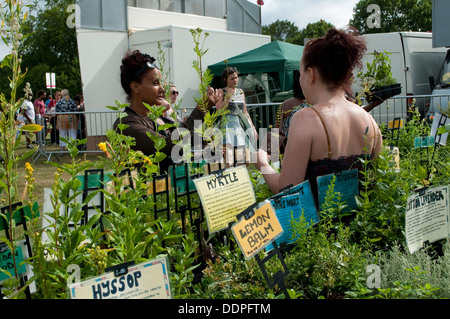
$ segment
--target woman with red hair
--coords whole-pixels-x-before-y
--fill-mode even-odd
[[[277,173],[269,164],[266,152],[259,150],[255,159],[257,168],[261,171],[267,184],[274,193],[278,193],[282,189],[290,185],[296,185],[306,180],[310,181],[312,191],[317,203],[317,177],[323,175],[339,172],[353,168],[362,169],[360,158],[373,157],[382,150],[382,137],[379,127],[370,114],[360,107],[347,99],[347,94],[350,90],[351,79],[353,70],[357,66],[361,67],[361,59],[366,49],[365,41],[352,31],[345,31],[330,29],[324,37],[309,41],[305,46],[300,67],[300,82],[306,101],[311,107],[301,109],[292,117],[289,133],[289,137],[284,156],[281,172]]]

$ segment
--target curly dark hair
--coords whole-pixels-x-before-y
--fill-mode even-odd
[[[355,67],[362,68],[361,60],[367,48],[366,44],[363,38],[358,35],[355,29],[350,27],[348,30],[339,30],[332,28],[328,31],[324,37],[311,40],[305,46],[303,54],[303,60],[304,68],[316,67],[325,83],[335,88],[340,87],[344,88],[346,91],[350,90],[351,78]]]
[[[225,85],[227,84],[227,80],[229,75],[234,73],[239,74],[239,73],[236,67],[227,67],[223,70],[222,75],[222,80]]]
[[[126,55],[122,60],[122,64],[120,68],[121,74],[121,83],[122,87],[128,96],[129,99],[131,92],[130,83],[133,81],[140,83],[144,75],[148,70],[144,72],[139,72],[148,62],[153,63],[155,62],[155,58],[147,54],[141,53],[138,49],[133,51],[128,51]]]

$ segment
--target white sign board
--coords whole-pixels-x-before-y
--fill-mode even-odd
[[[46,88],[49,89],[55,89],[56,87],[56,82],[55,73],[46,73]]]
[[[427,243],[431,243],[446,238],[450,235],[449,213],[450,213],[448,186],[438,186],[440,187],[428,188],[422,193],[416,193],[408,197],[407,202],[405,221],[405,233],[408,248],[411,254],[420,249]]]
[[[69,286],[70,299],[171,299],[170,280],[168,270],[167,256],[162,256],[161,258],[142,263],[128,268],[128,273],[116,277],[113,271],[112,272],[78,283]]]

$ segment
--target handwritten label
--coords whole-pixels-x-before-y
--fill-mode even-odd
[[[414,147],[417,148],[423,148],[433,146],[435,145],[435,141],[434,136],[423,136],[419,137],[416,137],[414,140]]]
[[[384,147],[389,153],[391,157],[390,160],[390,164],[394,170],[396,172],[400,172],[400,156],[399,149],[397,146],[389,145],[385,145]]]
[[[321,207],[325,201],[326,193],[333,178],[333,176],[336,176],[334,188],[335,193],[339,192],[342,195],[341,202],[345,202],[347,206],[343,211],[350,211],[357,208],[355,196],[359,195],[359,184],[358,169],[350,169],[352,170],[343,171],[338,174],[330,174],[318,177],[317,179],[318,189],[319,207]]]
[[[26,273],[26,266],[23,262],[24,260],[22,248],[23,247],[19,246],[15,249],[14,259],[11,251],[8,246],[3,242],[0,246],[0,268],[9,272],[12,277],[16,275],[14,264],[14,260],[18,269],[17,274],[21,274]],[[0,281],[6,280],[11,277],[5,273],[0,271]]]
[[[403,121],[404,120],[401,119],[397,120],[389,121],[389,129],[402,128],[403,126]]]
[[[162,256],[161,258],[142,263],[128,268],[128,272],[124,275],[116,277],[114,271],[107,274],[78,283],[69,286],[71,299],[171,299],[170,283],[168,272],[167,256]]]
[[[319,218],[309,182],[308,180],[292,188],[280,197],[270,199],[272,205],[284,231],[284,233],[275,241],[279,247],[283,243],[289,244],[293,243],[296,239],[293,234],[292,227],[292,222],[300,220],[302,213],[307,226],[309,226],[318,222]],[[272,244],[265,248],[268,250],[274,249]]]
[[[242,251],[246,259],[250,259],[252,257],[262,249],[271,243],[283,233],[283,229],[270,202],[266,201],[262,206],[256,209],[254,215],[247,219],[243,218],[232,226],[232,232]]]
[[[237,215],[256,202],[256,199],[251,181],[248,174],[247,168],[243,166],[223,170],[221,174],[212,174],[199,178],[193,179],[204,210],[209,232],[212,233],[228,228],[229,224],[236,220]]]

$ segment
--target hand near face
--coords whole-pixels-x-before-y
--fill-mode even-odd
[[[209,87],[207,91],[208,101],[208,106],[209,108],[215,105],[216,105],[219,100],[220,95],[218,90],[211,87]]]

